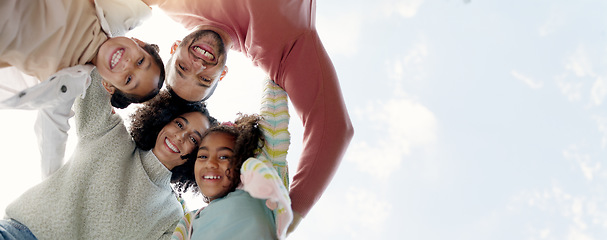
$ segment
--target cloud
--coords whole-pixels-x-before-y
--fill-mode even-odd
[[[382,9],[386,17],[392,16],[392,14],[396,14],[406,18],[414,17],[417,13],[420,7],[424,2],[424,0],[388,0],[382,2]]]
[[[601,163],[597,161],[593,162],[589,154],[580,153],[579,147],[576,145],[571,145],[562,152],[564,158],[572,161],[578,166],[586,180],[592,181],[597,174],[601,171]]]
[[[515,77],[516,79],[520,80],[528,86],[533,89],[538,89],[543,87],[543,83],[540,81],[536,81],[533,79],[529,77],[522,74],[515,70],[511,70],[511,75]]]
[[[429,52],[427,44],[423,41],[419,41],[406,53],[404,57],[399,57],[394,60],[388,60],[386,64],[387,68],[388,78],[395,81],[394,89],[398,90],[403,88],[401,85],[405,80],[410,81],[421,81],[427,78],[426,64],[426,60]]]
[[[351,210],[355,209],[357,211],[348,211],[350,214],[349,219],[355,219],[356,222],[350,230],[354,232],[368,232],[361,229],[366,228],[372,232],[377,233],[381,233],[386,221],[390,214],[392,207],[390,203],[377,197],[379,196],[374,192],[360,188],[350,188],[345,198],[345,210]]]
[[[347,159],[356,162],[359,170],[381,179],[387,179],[399,168],[401,161],[415,149],[427,149],[435,144],[437,137],[437,120],[434,114],[422,104],[405,94],[401,85],[405,78],[421,81],[425,78],[425,60],[428,54],[427,45],[421,42],[412,47],[405,56],[392,61],[388,61],[388,78],[394,80],[395,85],[391,87],[393,94],[389,100],[379,100],[368,102],[366,106],[355,108],[353,112],[376,130],[372,134],[377,141],[369,142],[355,139],[348,151]],[[368,161],[380,157],[383,164],[369,166]]]
[[[568,236],[567,239],[572,240],[594,240],[595,238],[586,234],[581,231],[579,230],[581,229],[572,228],[570,231]]]
[[[569,101],[573,102],[580,101],[582,97],[582,90],[583,84],[580,82],[576,82],[567,79],[567,75],[561,75],[563,76],[558,76],[556,79],[556,84],[559,89],[560,89],[562,94],[566,96]]]
[[[346,56],[353,56],[358,53],[360,48],[361,29],[363,21],[362,15],[356,12],[349,11],[351,12],[334,12],[330,15],[317,15],[317,29],[325,48],[332,53],[338,54],[342,54]]]
[[[598,77],[594,83],[591,89],[591,98],[593,102],[596,106],[600,106],[602,103],[604,99],[607,94],[607,81],[602,77]]]
[[[598,78],[597,74],[595,74],[590,60],[584,45],[581,45],[576,48],[575,52],[565,59],[565,73],[556,77],[556,83],[563,94],[567,97],[569,101],[580,101],[582,98],[582,89],[584,85],[582,81],[585,78]],[[591,93],[595,104],[600,104],[607,91],[605,84],[601,81],[597,80],[594,85]]]
[[[602,231],[595,231],[607,227],[607,192],[601,190],[605,188],[606,171],[602,169],[601,160],[592,159],[591,155],[584,152],[583,145],[572,144],[562,151],[564,159],[576,166],[570,174],[560,174],[555,176],[551,186],[538,189],[524,190],[512,197],[507,208],[511,214],[519,214],[518,219],[527,219],[522,223],[529,228],[528,234],[530,238],[551,239],[555,236],[562,236],[566,239],[601,239]],[[578,178],[577,174],[581,174],[586,180],[586,184],[576,184],[571,182]],[[565,185],[559,184],[559,181],[567,181]],[[583,188],[591,189],[583,191]]]
[[[373,138],[378,140],[371,142],[363,141],[354,141],[352,145],[349,149],[347,159],[349,159],[357,164],[359,171],[367,173],[379,179],[388,179],[392,173],[397,170],[405,156],[410,155],[413,149],[424,149],[430,147],[436,142],[437,136],[437,120],[434,114],[427,108],[421,104],[410,99],[404,98],[396,98],[385,101],[377,101],[363,109],[355,110],[367,121],[372,123],[376,130],[374,134],[380,136]],[[370,160],[378,159],[381,158],[382,164],[368,164]]]
[[[584,45],[580,45],[576,50],[567,60],[565,67],[567,70],[571,71],[578,77],[595,76],[591,62],[585,49]]]
[[[389,219],[395,219],[393,208],[390,199],[382,198],[377,189],[370,189],[358,187],[349,187],[341,191],[327,191],[322,198],[306,218],[315,219],[315,222],[306,221],[302,221],[306,228],[314,229],[314,234],[306,236],[303,232],[294,232],[294,239],[313,239],[319,236],[330,239],[336,237],[347,239],[376,239],[387,231],[386,227]]]
[[[559,7],[555,7],[555,3],[550,9],[547,17],[545,20],[538,29],[538,34],[543,37],[543,36],[547,36],[554,33],[566,23],[567,23],[567,17],[563,17],[567,14],[564,12],[565,8]]]
[[[603,135],[601,141],[601,146],[604,150],[606,146],[607,148],[607,119],[606,117],[594,116],[594,118],[597,123],[597,125],[598,131],[602,133]]]

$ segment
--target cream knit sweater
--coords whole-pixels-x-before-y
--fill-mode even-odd
[[[79,139],[76,149],[70,161],[46,180],[26,192],[6,208],[6,216],[14,219],[24,224],[40,239],[169,239],[183,213],[181,205],[172,192],[170,185],[171,172],[161,164],[152,152],[138,149],[127,131],[121,118],[116,114],[112,114],[108,93],[102,88],[99,74],[95,69],[91,75],[93,79],[84,99],[78,98],[75,105],[77,132]]]

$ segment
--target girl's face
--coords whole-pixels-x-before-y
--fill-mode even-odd
[[[201,134],[209,128],[209,121],[201,112],[190,112],[179,116],[164,126],[157,136],[156,143],[152,151],[164,166],[171,170],[175,167],[184,164],[187,160],[180,157],[194,152],[201,140]]]
[[[234,137],[226,133],[220,132],[214,132],[207,135],[202,141],[199,148],[194,170],[195,174],[196,182],[200,190],[210,201],[225,196],[228,192],[232,181],[229,179],[233,178],[233,170],[231,170],[227,173],[231,161],[233,161],[235,140]]]
[[[103,83],[111,94],[116,88],[125,93],[134,95],[140,97],[146,96],[151,92],[158,88],[160,69],[151,55],[142,48],[146,44],[143,42],[124,37],[115,37],[109,39],[102,44],[97,55],[93,61],[97,68],[99,73],[103,78]]]

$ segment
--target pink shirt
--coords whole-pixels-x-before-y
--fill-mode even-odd
[[[303,151],[290,191],[293,210],[305,216],[322,194],[334,175],[348,145],[353,135],[353,128],[346,109],[335,70],[331,61],[320,40],[315,28],[315,1],[297,0],[200,0],[196,1],[166,0],[159,3],[159,7],[175,20],[190,29],[200,25],[211,25],[222,29],[230,35],[234,44],[232,49],[243,53],[251,59],[255,65],[267,72],[275,82],[287,92],[298,115],[302,120],[304,128]]]

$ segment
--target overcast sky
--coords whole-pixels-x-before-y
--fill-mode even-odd
[[[607,112],[605,108],[607,83],[607,2],[599,0],[566,1],[424,0],[336,0],[317,2],[317,28],[338,72],[343,92],[355,129],[355,136],[331,185],[290,239],[505,239],[607,239],[607,171],[604,166],[607,158]],[[2,209],[23,191],[40,181],[39,158],[32,129],[35,116],[34,112],[2,110],[0,149],[6,155],[0,171],[3,192],[0,203]],[[232,52],[228,60],[230,71],[209,103],[211,113],[224,121],[232,120],[237,112],[257,112],[264,74],[239,53]],[[155,17],[130,34],[146,41],[159,43],[166,62],[171,41],[184,37],[186,31],[154,10]],[[293,175],[301,149],[301,123],[293,111],[291,124],[292,144],[288,155]],[[197,207],[202,201],[195,198],[188,202]]]

